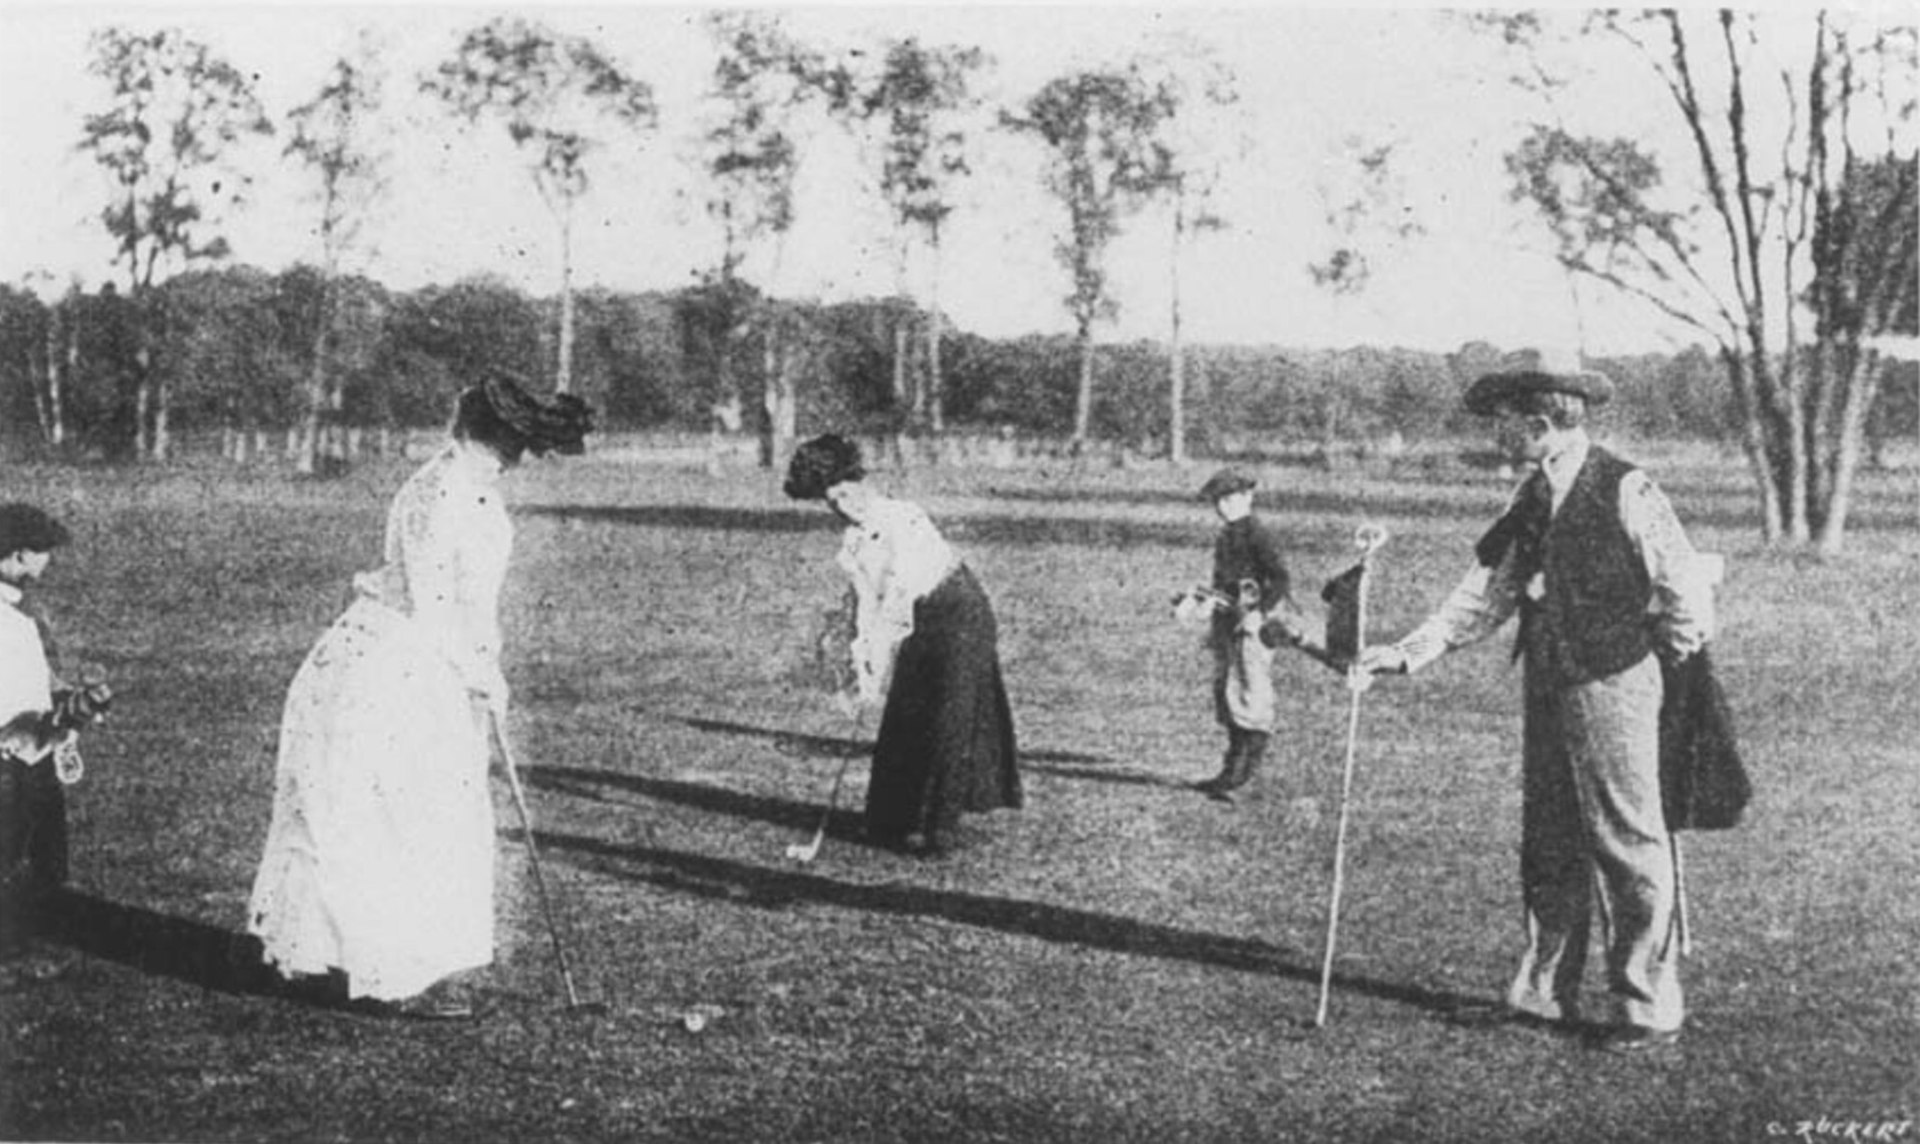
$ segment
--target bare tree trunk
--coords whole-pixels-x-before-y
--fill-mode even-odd
[[[64,323],[65,343],[58,365],[52,355],[52,342],[49,343],[48,381],[52,436],[51,443],[57,448],[65,445],[64,390],[78,369],[80,345],[80,329],[81,323],[77,290],[70,290],[62,306],[69,313]]]
[[[791,454],[797,431],[797,403],[791,365],[792,354],[789,350],[782,322],[778,316],[770,314],[764,334],[763,363],[763,401],[764,429],[761,440],[760,459],[763,468],[776,468]]]
[[[1831,474],[1816,540],[1817,551],[1826,556],[1838,555],[1844,544],[1846,520],[1850,510],[1854,480],[1862,453],[1867,419],[1875,396],[1882,367],[1877,353],[1865,352],[1856,355],[1847,380],[1837,439],[1833,447]]]
[[[1810,482],[1809,444],[1800,373],[1793,361],[1785,361],[1777,379],[1782,427],[1779,435],[1784,486],[1782,490],[1787,538],[1794,543],[1803,543],[1810,538],[1809,488]]]
[[[156,382],[153,387],[154,399],[153,414],[152,459],[157,462],[167,462],[172,456],[172,440],[170,430],[170,387],[163,382]]]
[[[1184,391],[1184,360],[1180,282],[1180,258],[1185,239],[1184,201],[1176,196],[1172,242],[1169,264],[1170,298],[1170,345],[1168,457],[1177,466],[1186,463]]]
[[[555,388],[557,393],[570,393],[572,389],[575,309],[572,282],[572,240],[574,199],[567,196],[561,210],[562,260],[561,308],[557,372]]]
[[[941,358],[943,332],[940,305],[941,250],[937,221],[933,227],[930,243],[932,261],[927,320],[927,374],[929,427],[936,436],[944,432],[944,382]]]
[[[319,307],[312,347],[312,360],[307,391],[307,407],[298,437],[293,447],[295,472],[310,476],[317,472],[323,429],[323,411],[328,407],[327,354],[332,314],[332,298],[334,287],[334,270],[330,265],[323,271]]]
[[[1082,319],[1079,324],[1078,336],[1079,350],[1079,374],[1072,441],[1077,453],[1084,448],[1090,435],[1091,413],[1095,367],[1095,350],[1090,320]]]
[[[1769,543],[1778,542],[1783,532],[1777,484],[1763,421],[1765,414],[1761,409],[1746,356],[1728,346],[1722,346],[1721,356],[1735,394],[1740,416],[1743,448],[1760,495],[1763,539]]]
[[[57,354],[57,311],[49,306],[41,351],[43,361],[37,361],[31,348],[25,351],[23,363],[32,388],[36,420],[43,443],[53,447],[55,432],[53,400],[57,390],[56,370]],[[31,381],[38,373],[42,380],[38,384]]]
[[[909,331],[900,307],[895,306],[892,334],[893,349],[892,384],[896,407],[911,412],[917,403],[910,391],[907,376],[908,348]]]
[[[135,431],[135,454],[138,459],[145,460],[151,458],[150,408],[152,403],[151,382],[151,373],[144,363],[147,354],[142,350],[136,354],[136,371],[134,403]]]

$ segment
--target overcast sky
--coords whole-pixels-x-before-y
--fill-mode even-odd
[[[1192,340],[1318,346],[1372,344],[1450,350],[1476,338],[1507,346],[1583,342],[1590,353],[1670,348],[1677,343],[1647,311],[1571,285],[1548,257],[1540,227],[1507,203],[1501,156],[1532,109],[1504,79],[1495,58],[1442,11],[1418,7],[1159,9],[1143,6],[779,6],[790,31],[829,52],[910,34],[929,44],[979,45],[993,58],[981,94],[1010,107],[1071,67],[1116,62],[1182,33],[1211,46],[1239,80],[1252,150],[1231,176],[1221,204],[1231,229],[1202,240],[1181,268],[1187,336]],[[34,271],[93,285],[114,273],[97,213],[109,193],[100,170],[74,148],[84,113],[105,103],[105,82],[86,73],[88,33],[107,24],[185,30],[258,78],[259,92],[274,120],[316,93],[327,67],[368,28],[382,46],[390,76],[394,188],[367,232],[358,267],[397,289],[489,272],[542,295],[559,286],[556,228],[500,131],[459,131],[416,93],[417,79],[494,10],[456,6],[26,5],[7,0],[0,7],[0,281],[17,284]],[[514,7],[556,30],[591,36],[656,90],[661,129],[643,142],[617,142],[591,161],[595,181],[576,222],[576,283],[626,289],[675,288],[715,262],[717,234],[699,207],[700,184],[686,154],[714,54],[695,8],[634,5]],[[1064,214],[1040,187],[1030,143],[997,133],[983,140],[976,174],[947,233],[941,300],[960,328],[992,336],[1068,329],[1065,277],[1051,253]],[[892,292],[887,222],[851,143],[823,133],[805,149],[798,217],[774,290],[832,300]],[[1396,143],[1409,202],[1426,235],[1377,252],[1375,283],[1358,297],[1335,297],[1315,285],[1306,268],[1333,246],[1324,211],[1350,141]],[[236,260],[275,270],[316,256],[310,176],[280,156],[278,141],[250,154],[251,200],[225,222]],[[1132,219],[1111,264],[1122,313],[1105,338],[1164,337],[1167,329],[1166,223],[1156,215]],[[1599,100],[1624,135],[1650,131],[1660,122],[1647,77],[1624,72]]]

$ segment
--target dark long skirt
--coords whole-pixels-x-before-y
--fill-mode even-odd
[[[867,830],[878,841],[896,845],[918,831],[931,849],[950,845],[961,813],[1020,807],[1023,801],[1011,714],[997,652],[997,627],[990,600],[964,564],[915,605],[914,629],[899,650],[875,748],[866,809]]]

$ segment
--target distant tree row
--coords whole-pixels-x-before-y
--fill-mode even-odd
[[[644,148],[660,128],[652,86],[594,41],[508,15],[469,28],[435,68],[401,80],[465,128],[503,130],[553,217],[562,271],[551,309],[479,282],[391,297],[339,269],[382,195],[391,133],[377,127],[388,78],[370,47],[340,59],[314,97],[273,123],[250,74],[179,31],[105,27],[93,36],[91,66],[107,97],[80,125],[79,144],[108,177],[102,223],[115,242],[124,293],[49,305],[34,412],[49,444],[83,424],[111,454],[164,460],[175,421],[241,426],[295,421],[301,468],[314,469],[349,421],[401,422],[503,331],[513,338],[505,356],[561,390],[599,388],[616,415],[680,417],[689,402],[724,422],[751,421],[763,465],[776,466],[819,401],[861,414],[881,409],[916,433],[972,416],[1065,432],[1077,449],[1096,436],[1160,441],[1176,460],[1230,408],[1246,423],[1339,438],[1444,424],[1459,364],[1392,354],[1192,354],[1182,342],[1180,263],[1199,235],[1232,225],[1214,210],[1247,150],[1235,78],[1204,45],[1170,38],[1112,64],[1066,71],[1008,107],[986,107],[975,81],[990,61],[978,49],[895,38],[832,50],[800,41],[772,13],[722,8],[704,15],[715,58],[691,128],[698,203],[714,226],[719,255],[691,290],[649,301],[576,293],[571,272],[574,214],[609,150]],[[1840,548],[1857,465],[1870,449],[1892,366],[1885,348],[1920,338],[1920,105],[1912,91],[1920,31],[1869,12],[1462,12],[1505,50],[1533,121],[1503,155],[1513,200],[1529,207],[1569,279],[1632,298],[1710,345],[1724,397],[1693,389],[1697,354],[1652,369],[1663,382],[1628,414],[1692,432],[1735,423],[1769,541]],[[1070,366],[1046,337],[992,347],[947,331],[938,305],[942,243],[983,136],[997,130],[1036,145],[1041,186],[1061,207],[1052,243],[1074,332]],[[898,286],[892,299],[828,308],[789,300],[781,274],[801,167],[825,130],[855,139],[889,221]],[[285,151],[310,172],[321,258],[314,272],[211,274],[228,257],[220,217],[244,201],[247,143],[286,127]],[[1405,207],[1392,146],[1352,140],[1324,221],[1330,253],[1299,252],[1323,288],[1363,289],[1374,263],[1420,229]],[[1118,312],[1108,259],[1114,240],[1141,219],[1166,222],[1170,335],[1153,368],[1134,368],[1145,347],[1096,348],[1096,331]],[[1623,52],[1664,100],[1674,146],[1612,121]],[[479,342],[448,340],[446,309],[478,291],[499,303]],[[106,380],[54,363],[91,337],[103,343]]]
[[[822,131],[841,131],[856,142],[868,169],[867,187],[886,208],[898,289],[876,312],[896,320],[887,333],[891,391],[917,429],[938,432],[947,412],[946,345],[939,301],[942,241],[985,134],[1001,129],[1040,144],[1044,185],[1063,207],[1055,251],[1067,279],[1062,301],[1076,322],[1079,367],[1072,438],[1082,444],[1093,431],[1095,326],[1116,314],[1104,261],[1124,218],[1158,205],[1171,217],[1174,299],[1171,386],[1162,395],[1178,423],[1183,395],[1176,265],[1195,235],[1222,225],[1209,206],[1231,151],[1227,111],[1237,102],[1234,78],[1200,42],[1169,40],[1134,60],[1063,74],[1014,107],[989,108],[976,89],[991,60],[980,49],[896,37],[830,51],[795,38],[775,13],[716,9],[702,19],[715,53],[709,83],[689,125],[699,204],[713,223],[720,253],[689,302],[697,337],[720,371],[715,399],[736,415],[755,407],[763,464],[772,465],[793,441],[800,407],[796,379],[810,368],[809,309],[781,302],[784,243],[796,220],[796,177]],[[330,447],[324,426],[341,418],[353,379],[333,369],[357,288],[339,270],[385,193],[393,133],[380,125],[396,77],[463,129],[503,131],[553,218],[559,254],[558,312],[543,316],[543,357],[525,364],[561,392],[575,388],[584,351],[573,273],[574,215],[610,151],[641,152],[661,131],[652,85],[598,43],[519,16],[498,16],[466,30],[439,64],[414,77],[389,76],[371,39],[337,60],[319,91],[276,124],[256,95],[253,76],[182,31],[104,27],[92,37],[90,70],[106,84],[106,102],[83,121],[78,145],[110,178],[103,223],[117,244],[129,357],[123,452],[163,460],[178,402],[203,399],[170,388],[182,371],[162,356],[189,352],[170,332],[196,287],[159,288],[226,259],[223,215],[244,206],[250,141],[277,134],[310,178],[319,241],[307,377],[300,391],[303,468]],[[758,391],[735,384],[751,345]],[[1362,186],[1379,173],[1390,149],[1375,152]]]
[[[322,423],[327,432],[377,433],[443,424],[453,394],[494,365],[532,374],[550,359],[555,299],[537,299],[499,281],[479,279],[397,293],[363,277],[328,278],[316,267],[298,266],[276,275],[245,266],[188,272],[158,286],[169,321],[153,338],[155,382],[168,392],[169,433],[220,439],[229,455],[244,455],[270,437],[276,453],[305,439],[316,352],[326,352],[335,386]],[[1314,352],[1276,347],[1191,347],[1183,444],[1210,454],[1260,441],[1344,447],[1476,432],[1460,415],[1461,388],[1498,361],[1500,348],[1472,342],[1452,354],[1369,348]],[[767,360],[756,335],[726,342],[713,334],[730,316],[710,286],[669,293],[582,292],[575,304],[574,388],[600,409],[609,429],[756,430],[732,420],[741,381],[755,389]],[[131,302],[110,284],[95,294],[74,290],[50,304],[23,290],[0,287],[0,406],[11,451],[124,459],[133,456],[140,340]],[[898,300],[828,305],[753,300],[781,316],[796,431],[842,428],[878,435],[921,432],[912,397],[897,391],[895,331],[927,315],[900,313]],[[947,338],[946,430],[1072,441],[1081,416],[1081,357],[1076,338],[1062,336],[993,340],[956,330]],[[1602,361],[1624,390],[1612,428],[1643,437],[1729,440],[1734,426],[1720,362],[1697,350]],[[1085,415],[1094,435],[1154,456],[1172,455],[1171,414],[1163,398],[1166,350],[1155,341],[1102,347],[1106,380]],[[1879,432],[1911,430],[1912,410],[1890,397],[1873,424]]]

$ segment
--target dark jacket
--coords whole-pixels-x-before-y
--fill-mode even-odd
[[[1736,744],[1729,707],[1705,648],[1676,665],[1663,662],[1664,697],[1660,714],[1660,773],[1663,807],[1669,829],[1721,830],[1738,825],[1752,795],[1751,785]]]
[[[1290,599],[1290,576],[1278,538],[1256,515],[1250,515],[1225,524],[1217,537],[1214,550],[1213,587],[1230,599],[1237,599],[1242,580],[1253,580],[1258,587],[1260,611],[1269,612],[1282,601]]]

